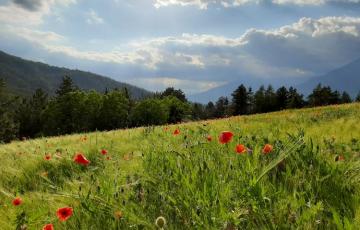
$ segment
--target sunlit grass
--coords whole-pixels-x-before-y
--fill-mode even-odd
[[[360,221],[359,188],[360,158],[360,104],[343,105],[279,112],[173,125],[166,130],[162,127],[141,128],[106,132],[98,132],[14,142],[0,147],[0,229],[15,229],[16,217],[25,210],[28,229],[41,229],[44,224],[53,223],[56,229],[156,229],[155,220],[158,216],[165,216],[168,229],[212,228],[216,229],[257,228],[299,228],[306,229],[318,227],[325,228],[355,227]],[[58,221],[55,214],[56,210],[64,206],[74,207],[74,216],[64,223]],[[219,133],[225,130],[231,131],[236,135],[230,144],[220,145],[217,140]],[[72,159],[77,152],[83,152],[91,162],[88,167],[76,165]],[[243,144],[252,150],[252,154],[236,155],[235,144]],[[262,146],[267,143],[274,145],[274,152],[267,156],[261,154]],[[17,207],[12,206],[11,202],[15,196],[20,196],[25,203]],[[340,155],[345,157],[344,161],[336,162],[335,158]],[[173,130],[180,128],[181,134],[174,137]],[[101,149],[109,150],[105,157],[100,153]],[[45,154],[52,154],[49,161],[44,160]],[[207,141],[208,134],[214,138],[212,142]]]

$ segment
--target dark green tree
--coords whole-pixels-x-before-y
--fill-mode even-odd
[[[208,119],[213,118],[215,118],[215,107],[214,103],[210,101],[206,106],[205,109],[206,116]]]
[[[181,89],[177,89],[177,90],[172,87],[168,87],[165,91],[160,94],[161,98],[164,98],[169,96],[173,96],[177,98],[181,101],[183,102],[187,102],[187,101],[186,97],[184,93]]]
[[[26,100],[24,99],[17,109],[16,118],[19,122],[19,135],[22,137],[30,137],[32,138],[41,135],[43,123],[41,118],[42,114],[46,107],[48,102],[48,96],[42,89],[37,89],[30,100]]]
[[[164,104],[162,100],[153,98],[155,99],[146,99],[137,103],[133,109],[131,113],[131,121],[133,126],[141,126],[160,125],[165,124],[168,120],[168,111],[165,104]]]
[[[18,133],[18,124],[14,119],[14,114],[15,116],[14,110],[14,106],[17,99],[7,94],[5,82],[1,79],[0,80],[0,142],[9,142],[17,137]]]
[[[191,109],[192,119],[195,120],[202,120],[207,118],[206,112],[205,110],[205,106],[199,103],[194,103],[191,105]]]
[[[360,90],[359,92],[355,99],[356,102],[360,102]]]
[[[169,96],[162,99],[162,100],[167,109],[168,113],[168,123],[177,123],[182,121],[191,114],[191,109],[190,105],[186,102],[181,101],[181,100],[174,96]]]
[[[276,110],[281,110],[286,109],[287,105],[288,97],[289,97],[289,93],[286,87],[285,86],[281,86],[276,92]]]
[[[351,103],[352,101],[352,100],[349,94],[345,91],[342,93],[341,99],[341,103],[345,104],[346,103]]]
[[[114,90],[104,96],[102,108],[101,109],[99,121],[100,121],[100,129],[105,130],[109,130],[121,128],[124,128],[128,126],[129,119],[128,118],[130,109],[129,106],[129,99],[125,96],[123,92],[118,90]]]
[[[215,117],[217,118],[226,117],[228,115],[229,107],[229,102],[227,97],[220,97],[216,103],[215,106]]]
[[[66,95],[68,93],[78,90],[78,87],[74,85],[73,80],[68,76],[64,76],[66,77],[63,77],[61,84],[60,84],[58,89],[56,90],[56,94],[58,97],[61,96]]]
[[[296,88],[290,87],[288,93],[288,98],[286,104],[286,108],[288,109],[301,108],[305,106],[305,102],[303,98],[303,95],[298,93]]]
[[[250,107],[250,97],[248,92],[246,88],[242,83],[232,94],[232,105],[233,115],[240,115],[249,113]]]
[[[260,88],[255,92],[254,97],[254,112],[256,113],[260,113],[265,112],[266,108],[265,91],[265,90],[264,86],[260,86]]]

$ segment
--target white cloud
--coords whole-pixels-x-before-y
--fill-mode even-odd
[[[360,49],[360,18],[350,17],[326,17],[321,19],[302,18],[296,23],[271,30],[250,29],[240,36],[233,38],[204,34],[183,34],[179,36],[158,37],[153,39],[132,41],[112,50],[97,51],[81,50],[66,44],[67,39],[56,33],[6,27],[7,33],[26,40],[41,48],[51,54],[60,54],[74,59],[132,67],[144,71],[144,75],[159,76],[171,76],[176,79],[179,74],[189,79],[214,82],[215,80],[225,76],[232,79],[242,76],[269,77],[303,77],[326,72],[349,62],[359,57]],[[203,84],[201,87],[206,88]]]
[[[25,27],[33,26],[37,26],[43,23],[43,17],[52,13],[52,8],[57,5],[60,6],[68,6],[71,4],[75,4],[77,0],[35,0],[37,1],[31,0],[16,0],[8,3],[8,4],[0,6],[0,23]]]
[[[307,5],[312,5],[316,6],[333,3],[342,3],[346,4],[351,3],[360,3],[360,0],[268,0],[270,1],[264,0],[155,0],[154,5],[157,8],[169,6],[173,5],[182,6],[196,6],[202,9],[207,9],[209,5],[213,4],[214,5],[221,5],[225,7],[236,7],[241,6],[247,4],[259,4],[263,2],[270,2],[274,4],[283,5],[298,5],[302,6]]]
[[[221,81],[209,81],[203,80],[205,81],[197,80],[184,80],[183,78],[165,77],[154,77],[152,78],[139,78],[132,80],[129,81],[130,83],[135,84],[141,87],[147,88],[152,90],[163,89],[170,87],[185,89],[185,93],[190,94],[202,92],[227,84],[227,82]]]
[[[87,17],[86,22],[91,25],[103,24],[104,23],[104,19],[99,16],[92,8],[87,14]]]

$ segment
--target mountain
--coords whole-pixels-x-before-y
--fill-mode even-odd
[[[251,87],[254,93],[261,85],[267,86],[266,87],[270,84],[276,88],[284,85],[288,87],[292,85],[299,84],[299,81],[302,82],[305,80],[294,79],[290,79],[285,82],[283,78],[270,78],[262,79],[264,78],[246,77],[242,77],[242,80],[233,81],[222,86],[214,88],[204,92],[191,95],[188,96],[189,100],[194,102],[207,103],[210,101],[216,102],[220,96],[225,96],[231,99],[231,94],[242,84],[247,87]]]
[[[210,101],[215,101],[221,96],[231,97],[232,92],[241,84],[243,84],[248,87],[251,86],[255,92],[261,85],[266,85],[270,84],[276,88],[283,85],[288,87],[293,85],[300,92],[306,96],[308,96],[319,83],[326,86],[330,86],[333,90],[346,91],[354,98],[360,92],[360,58],[346,65],[336,69],[321,76],[317,76],[305,79],[286,79],[286,81],[283,79],[259,79],[253,78],[251,81],[248,77],[238,81],[234,81],[222,86],[200,93],[191,95],[188,97],[191,101],[203,103],[206,103]]]
[[[334,70],[324,75],[315,77],[310,79],[304,83],[296,86],[299,90],[301,92],[305,95],[309,95],[316,86],[320,83],[326,86],[330,86],[334,90],[342,91],[346,91],[354,98],[359,93],[360,89],[360,58],[344,66]]]
[[[41,88],[52,96],[62,80],[62,77],[67,76],[71,77],[74,83],[83,90],[95,90],[103,93],[106,89],[122,88],[127,87],[133,98],[137,99],[151,95],[151,92],[145,90],[135,86],[126,83],[122,83],[106,77],[88,72],[77,70],[73,70],[51,66],[43,63],[26,60],[0,51],[0,78],[4,79],[9,90],[14,93],[26,96],[32,94],[36,89]]]

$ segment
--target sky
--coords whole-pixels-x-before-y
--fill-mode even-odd
[[[301,82],[311,77],[320,75],[360,58],[360,0],[101,0],[0,0],[0,50],[31,60],[39,61],[58,66],[89,71],[110,77],[120,81],[130,83],[154,91],[158,91],[170,86],[183,89],[187,94],[195,94],[228,84],[250,78],[255,81],[262,79],[287,82]]]

